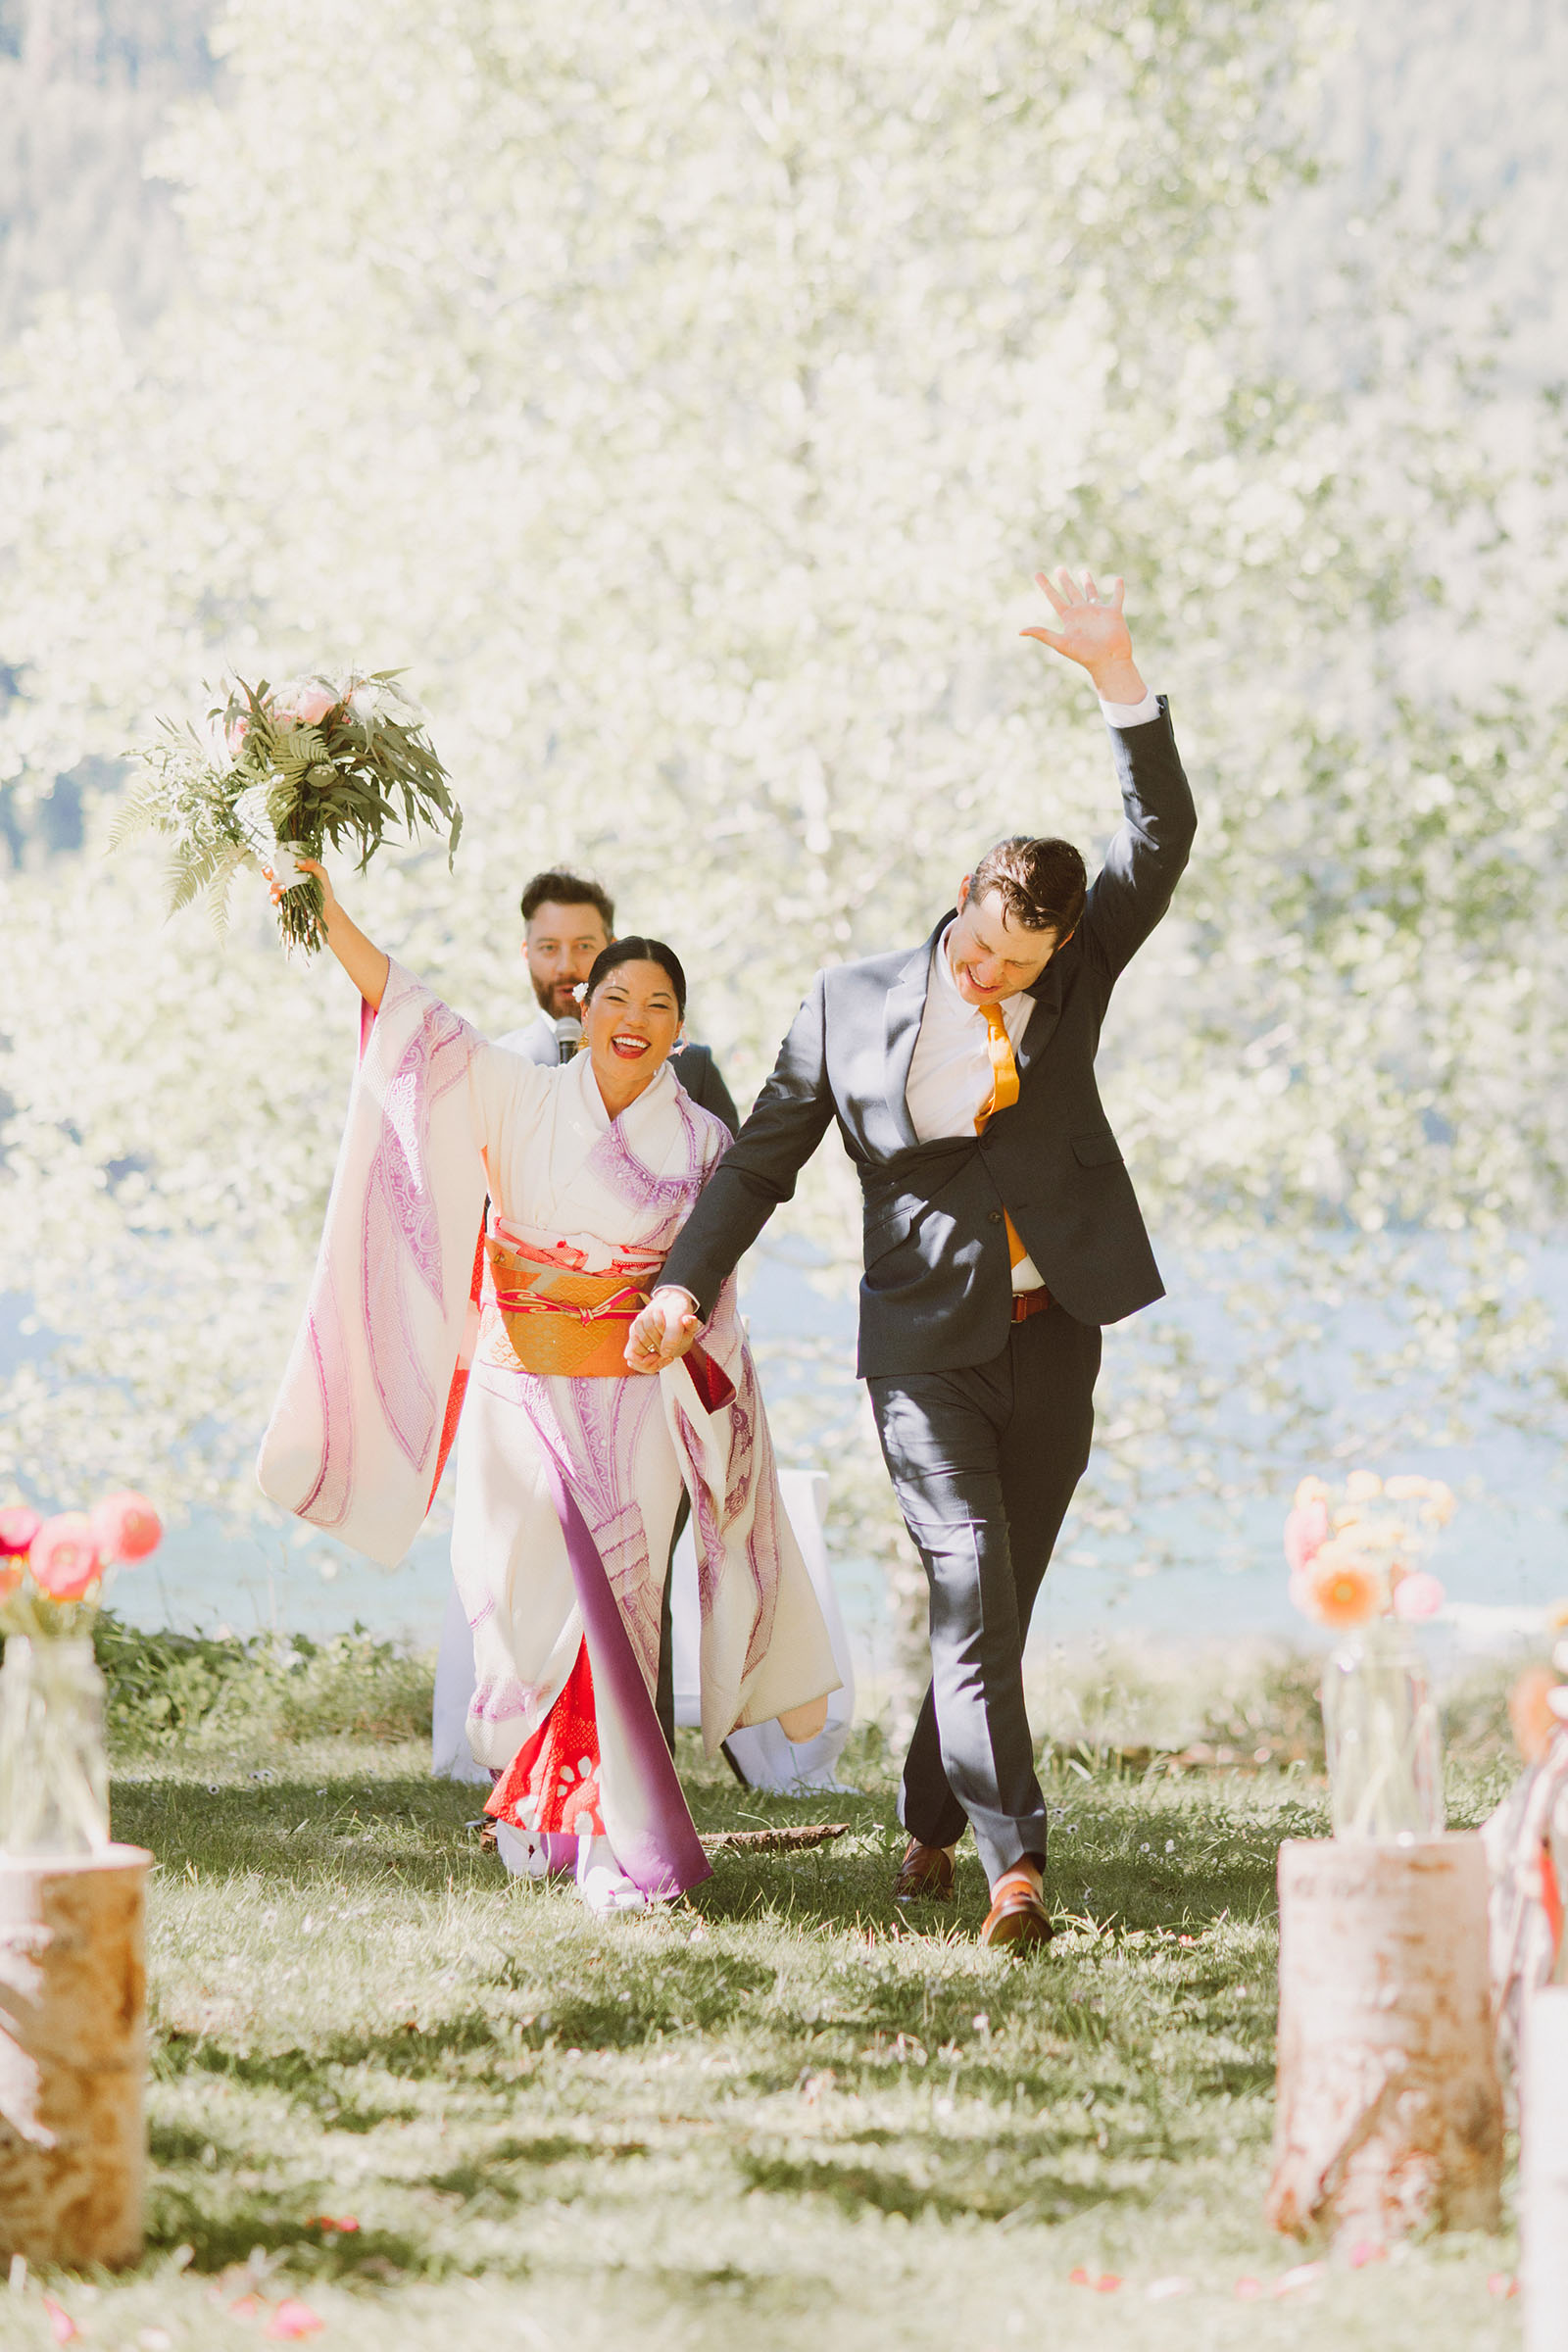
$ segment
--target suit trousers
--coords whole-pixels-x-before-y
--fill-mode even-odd
[[[986,1364],[952,1371],[874,1377],[867,1382],[882,1448],[906,1526],[921,1555],[929,1585],[932,1675],[907,1754],[900,1802],[900,1818],[911,1837],[933,1847],[951,1845],[970,1824],[990,1883],[1026,1855],[1045,1857],[1048,1828],[1024,1702],[1022,1654],[1035,1599],[1069,1502],[1089,1458],[1102,1333],[1055,1306],[1011,1327],[1004,1350]]]

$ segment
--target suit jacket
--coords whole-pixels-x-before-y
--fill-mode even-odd
[[[688,1096],[701,1106],[716,1114],[734,1136],[740,1124],[738,1109],[708,1047],[690,1043],[670,1055],[671,1066]],[[538,1018],[495,1041],[503,1047],[542,1065],[553,1065],[559,1058],[559,1047],[550,1027]]]
[[[994,1114],[982,1135],[917,1141],[905,1097],[935,950],[953,910],[920,947],[820,971],[751,1114],[705,1189],[667,1257],[662,1280],[687,1288],[708,1317],[720,1286],[778,1203],[792,1197],[798,1173],[835,1118],[862,1186],[865,1269],[860,1287],[858,1369],[862,1377],[953,1369],[992,1360],[1007,1343],[1012,1298],[1004,1205],[1053,1297],[1079,1321],[1114,1323],[1161,1296],[1162,1286],[1123,1157],[1100,1102],[1093,1065],[1113,982],[1163,914],[1188,858],[1197,819],[1163,699],[1158,719],[1110,734],[1125,811],[1073,936],[1033,986],[1034,1007],[1015,1053],[1021,1087],[1016,1104]]]

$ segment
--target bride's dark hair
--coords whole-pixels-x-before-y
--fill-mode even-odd
[[[641,960],[651,961],[661,967],[668,977],[675,993],[678,1014],[683,1019],[687,1001],[687,984],[683,968],[673,950],[663,942],[641,935],[627,935],[613,941],[595,959],[583,992],[582,1001],[585,1004],[613,970],[625,962]]]

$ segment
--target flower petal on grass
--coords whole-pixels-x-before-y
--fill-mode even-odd
[[[1262,2282],[1253,2276],[1244,2276],[1236,2280],[1233,2292],[1238,2300],[1251,2300],[1260,2298],[1264,2291]]]
[[[1348,2259],[1350,2268],[1357,2269],[1386,2260],[1386,2248],[1379,2242],[1362,2239],[1352,2243],[1348,2250]]]
[[[1192,2292],[1193,2282],[1190,2278],[1180,2276],[1170,2276],[1152,2281],[1145,2290],[1146,2299],[1152,2301],[1168,2300]]]
[[[1275,2281],[1271,2292],[1278,2297],[1302,2290],[1316,2283],[1324,2275],[1324,2265],[1320,2262],[1309,2262],[1295,2267],[1284,2274]]]
[[[278,2305],[270,2318],[265,2332],[270,2339],[298,2340],[321,2330],[326,2324],[312,2308],[301,2301],[288,2299]]]
[[[1518,2280],[1513,2274],[1495,2273],[1489,2276],[1487,2282],[1488,2293],[1499,2299],[1510,2299],[1518,2293]]]
[[[80,2332],[74,2321],[60,2303],[46,2293],[41,2299],[55,2344],[66,2345],[77,2340]]]

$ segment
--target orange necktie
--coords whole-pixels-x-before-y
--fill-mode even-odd
[[[974,1117],[976,1132],[982,1134],[993,1113],[1016,1103],[1020,1082],[1010,1040],[999,1004],[985,1004],[980,1007],[988,1026],[988,1048],[992,1064],[993,1080],[991,1097]],[[1004,1209],[1010,1267],[1016,1267],[1028,1253],[1008,1212]]]

